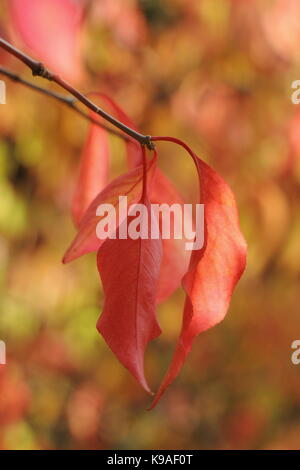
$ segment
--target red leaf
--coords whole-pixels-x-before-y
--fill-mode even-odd
[[[9,4],[13,25],[15,30],[26,45],[36,55],[38,59],[44,61],[47,66],[54,71],[61,74],[64,78],[73,82],[80,78],[81,71],[79,45],[82,10],[78,3],[73,0],[9,0]]]
[[[147,344],[161,333],[156,317],[156,297],[162,252],[161,239],[150,239],[151,222],[159,224],[150,217],[151,209],[145,190],[146,183],[144,178],[143,194],[140,202],[147,208],[148,230],[148,239],[138,238],[133,240],[130,236],[126,239],[107,239],[98,252],[98,269],[102,280],[105,297],[103,312],[97,324],[97,328],[118,358],[146,390],[151,393],[144,374],[144,356]],[[127,220],[128,225],[133,217],[129,216]],[[143,226],[144,221],[139,225]]]
[[[99,239],[96,234],[96,228],[102,217],[96,215],[97,207],[101,204],[112,204],[117,211],[119,207],[119,195],[127,196],[128,200],[128,205],[138,202],[142,194],[143,176],[143,167],[139,166],[125,174],[115,179],[99,193],[97,197],[92,202],[86,211],[80,223],[78,232],[71,245],[64,256],[63,261],[65,263],[69,262],[85,254],[93,251],[97,251],[103,242],[103,240]],[[156,153],[154,157],[147,165],[148,175],[150,181],[155,170]]]
[[[78,181],[76,187],[72,207],[72,215],[76,226],[79,226],[82,217],[90,204],[99,193],[108,183],[108,178],[109,162],[110,158],[109,153],[109,145],[107,132],[100,127],[91,123],[87,140],[81,156],[81,162]],[[92,112],[91,116],[95,116]]]
[[[151,240],[151,238],[145,240],[129,238],[125,239],[107,239],[98,252],[98,269],[102,280],[105,297],[103,312],[97,324],[98,329],[116,356],[146,390],[150,392],[144,373],[144,354],[148,342],[158,336],[161,332],[156,319],[155,305],[162,251],[161,240]],[[143,204],[147,204],[144,199]]]
[[[235,200],[231,190],[224,180],[216,172],[200,159],[183,143],[175,138],[171,140],[181,145],[190,153],[195,161],[201,184],[201,201],[204,205],[205,215],[205,243],[202,249],[193,251],[189,269],[183,280],[183,285],[187,294],[181,331],[173,359],[153,402],[151,409],[155,406],[166,389],[177,376],[192,346],[193,340],[197,335],[222,321],[226,314],[234,288],[244,270],[246,261],[246,243],[240,231],[237,210]],[[155,140],[170,140],[170,138],[158,138]]]

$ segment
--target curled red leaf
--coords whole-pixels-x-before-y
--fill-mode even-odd
[[[201,201],[204,205],[205,211],[205,245],[200,249],[192,252],[189,269],[183,280],[183,285],[187,295],[185,304],[181,331],[172,361],[152,404],[151,409],[155,406],[167,388],[178,375],[191,348],[195,337],[202,332],[212,327],[223,320],[227,312],[233,291],[245,268],[246,260],[246,243],[240,231],[237,209],[233,193],[227,184],[218,173],[201,160],[183,143],[177,139],[161,138],[161,140],[170,140],[184,147],[194,159],[199,176],[201,187]]]

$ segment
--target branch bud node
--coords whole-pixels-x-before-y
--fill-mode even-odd
[[[39,76],[49,80],[52,80],[52,75],[45,67],[42,62],[38,62],[33,68],[32,66],[32,75],[35,76]]]
[[[151,136],[147,135],[147,137],[146,135],[144,141],[143,145],[144,145],[150,150],[155,150],[155,146],[151,139]]]

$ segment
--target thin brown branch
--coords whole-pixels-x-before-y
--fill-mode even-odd
[[[37,92],[52,98],[64,104],[89,121],[98,126],[104,129],[110,133],[119,137],[125,140],[130,140],[128,136],[104,124],[93,118],[90,114],[86,113],[79,108],[76,104],[76,99],[71,96],[67,96],[44,88],[37,85],[29,81],[24,79],[18,75],[5,68],[0,67],[0,74],[8,78],[13,81],[21,84]]]
[[[150,138],[152,137],[141,134],[127,126],[103,110],[90,100],[87,97],[58,76],[46,68],[42,63],[35,60],[18,49],[2,38],[0,38],[0,47],[2,48],[22,62],[31,69],[33,76],[39,76],[55,83],[68,92],[89,109],[97,114],[110,123],[141,144],[146,146],[151,150],[155,147]]]

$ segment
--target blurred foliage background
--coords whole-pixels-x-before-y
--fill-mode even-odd
[[[180,376],[152,412],[145,411],[150,400],[115,358],[97,332],[95,326],[103,301],[94,253],[62,266],[61,259],[75,233],[70,216],[70,204],[81,151],[89,125],[70,110],[50,99],[7,80],[7,105],[0,105],[0,338],[7,344],[7,365],[0,366],[0,448],[8,449],[300,449],[300,367],[291,363],[291,343],[300,337],[299,307],[300,253],[300,108],[291,103],[291,81],[299,79],[300,5],[299,0],[87,0],[82,2],[85,10],[79,46],[82,73],[76,84],[83,92],[104,91],[113,97],[136,121],[142,132],[154,135],[172,135],[185,140],[231,184],[238,202],[243,231],[249,244],[248,267],[235,293],[225,321],[199,337]],[[169,363],[180,325],[184,293],[179,290],[159,310],[159,319],[165,333],[149,347],[146,370],[155,389]],[[170,144],[159,144],[159,164],[178,186],[188,202],[197,198],[195,170],[185,154]],[[9,40],[35,55],[22,40],[8,6],[9,1],[0,0],[0,30]],[[111,173],[118,174],[124,168],[123,143],[113,136],[110,141],[114,156]],[[30,71],[1,50],[0,63],[30,79]],[[59,37],[51,35],[51,22],[44,21],[43,28],[49,32],[49,41],[59,49]],[[33,80],[46,87],[54,88],[40,79]]]

